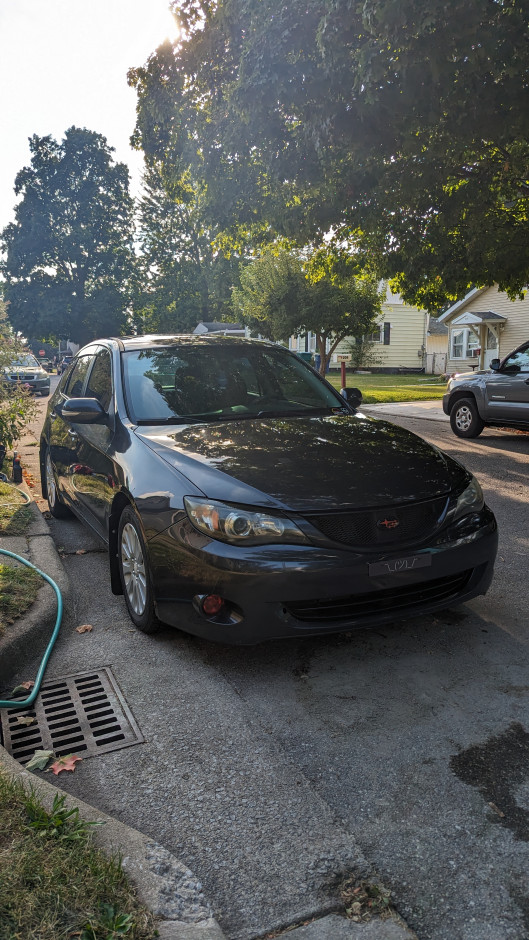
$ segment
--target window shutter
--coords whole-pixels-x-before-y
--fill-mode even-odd
[[[385,345],[389,345],[390,343],[390,323],[388,322],[384,322],[383,336],[384,336],[383,340],[383,344]]]

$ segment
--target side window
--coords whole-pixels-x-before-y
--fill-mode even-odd
[[[102,349],[97,353],[89,379],[85,394],[86,397],[97,399],[106,412],[108,411],[112,397],[112,384],[111,361],[110,353],[106,349]]]
[[[64,389],[66,395],[70,398],[81,397],[84,383],[88,370],[93,358],[92,356],[81,356],[76,362],[70,374]]]
[[[526,348],[514,353],[507,358],[503,365],[504,369],[514,366],[518,366],[518,371],[526,373],[529,372],[529,347]]]

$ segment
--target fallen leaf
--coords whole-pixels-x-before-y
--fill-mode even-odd
[[[489,802],[488,804],[499,816],[503,818],[505,817],[505,813],[500,810],[498,806],[494,803],[493,802]]]
[[[73,754],[58,758],[51,766],[49,769],[57,776],[63,770],[74,772],[76,762],[80,761],[83,759]]]
[[[44,769],[51,758],[54,757],[54,752],[47,750],[36,750],[33,756],[26,765],[26,769],[30,770],[35,769],[44,770]]]
[[[93,626],[90,624],[84,624],[75,628],[77,633],[82,634],[87,632],[91,632],[93,630]]]
[[[87,553],[87,550],[83,549],[79,549],[81,550],[76,550],[75,553],[77,555],[83,555]]]
[[[32,724],[36,721],[35,717],[25,716],[19,716],[17,719],[16,723],[20,725],[23,725],[28,726]]]
[[[12,694],[16,694],[23,691],[27,691],[34,687],[34,681],[27,681],[22,683],[13,689]]]

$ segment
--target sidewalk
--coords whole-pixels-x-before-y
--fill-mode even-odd
[[[104,850],[120,854],[123,859],[123,867],[137,888],[139,898],[159,919],[158,929],[161,940],[226,940],[226,936],[214,918],[211,907],[204,897],[201,884],[189,869],[160,844],[79,799],[65,793],[66,804],[71,807],[78,806],[82,816],[88,820],[102,820],[106,824],[93,832],[94,843]],[[28,612],[9,628],[8,636],[0,639],[0,688],[4,693],[12,687],[11,677],[37,649],[43,652],[54,626],[56,615],[56,600],[54,591],[45,581],[36,600]],[[356,923],[340,915],[328,913],[308,924],[285,926],[284,932],[275,935],[278,939],[282,936],[298,940],[416,940],[416,935],[398,918],[374,919],[366,923]],[[71,601],[69,582],[62,562],[57,552],[46,521],[36,505],[32,503],[33,520],[26,535],[13,537],[0,536],[0,547],[25,557],[47,574],[58,584],[66,607]],[[34,787],[43,803],[50,807],[55,794],[64,792],[39,775],[28,772],[0,746],[0,767],[25,785]]]
[[[406,402],[371,404],[361,405],[358,411],[373,417],[380,418],[404,417],[424,419],[449,423],[449,417],[443,413],[441,400],[433,400],[431,401]]]

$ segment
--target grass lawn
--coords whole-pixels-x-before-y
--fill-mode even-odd
[[[347,372],[347,386],[356,387],[362,391],[363,401],[366,404],[390,402],[420,401],[427,400],[441,399],[446,389],[446,381],[440,377],[417,374],[394,375],[382,374],[362,374]],[[340,372],[331,372],[325,377],[338,391],[341,387]]]
[[[152,916],[139,903],[122,870],[118,858],[111,859],[92,846],[89,835],[90,828],[78,815],[78,811],[67,810],[58,796],[51,811],[46,811],[35,795],[25,791],[21,784],[0,771],[0,940],[119,940],[150,940],[157,935]]]
[[[20,535],[24,534],[31,519],[31,511],[22,494],[16,487],[7,483],[0,482],[0,535]]]

